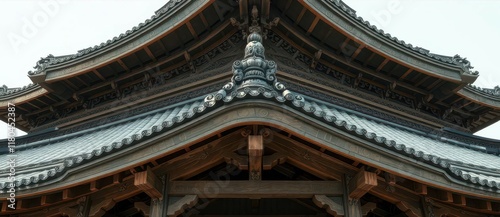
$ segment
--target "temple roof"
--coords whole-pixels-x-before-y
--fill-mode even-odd
[[[266,92],[258,93],[251,93],[225,100],[221,98],[212,103],[207,101],[204,96],[170,106],[94,127],[70,133],[66,131],[57,132],[48,138],[42,139],[29,139],[30,135],[18,138],[19,144],[17,148],[17,163],[16,186],[23,186],[42,185],[47,181],[64,179],[69,169],[74,168],[78,169],[87,163],[97,158],[101,158],[119,151],[124,151],[132,146],[143,145],[142,141],[147,141],[162,133],[171,131],[176,127],[195,121],[197,117],[209,118],[211,111],[227,103],[255,98],[272,101],[274,106],[282,107],[282,101],[275,97],[270,98],[266,97]],[[306,116],[312,117],[326,124],[330,127],[356,137],[377,148],[382,148],[389,152],[397,153],[403,159],[402,163],[407,161],[413,163],[422,162],[439,171],[443,170],[455,182],[461,182],[470,183],[479,187],[486,187],[486,191],[497,191],[500,187],[500,162],[499,151],[493,154],[488,153],[485,147],[466,144],[454,140],[405,127],[379,119],[313,98],[307,97],[300,99],[301,95],[289,92],[295,96],[286,101],[290,107],[285,107]],[[5,189],[8,185],[7,176],[9,168],[7,164],[0,168],[3,174],[0,178],[0,188]],[[2,154],[0,160],[7,161],[7,155]],[[96,124],[107,120],[95,120]],[[258,101],[252,101],[253,105],[257,106]],[[335,144],[327,144],[334,148]],[[35,142],[22,143],[31,140]],[[224,105],[226,110],[231,108]]]

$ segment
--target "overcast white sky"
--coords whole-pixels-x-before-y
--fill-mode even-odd
[[[2,23],[0,30],[0,58],[2,65],[0,72],[0,86],[4,84],[10,87],[19,87],[31,83],[26,73],[33,68],[37,60],[50,54],[57,55],[73,54],[78,50],[96,45],[122,33],[153,15],[167,0],[136,1],[130,0],[88,0],[84,1],[64,0],[1,0],[0,5],[0,19]],[[420,46],[438,54],[451,55],[459,54],[463,57],[467,57],[480,75],[474,85],[490,88],[500,84],[500,74],[497,70],[497,54],[500,49],[500,25],[498,11],[500,11],[500,1],[487,0],[343,0],[361,16],[386,32],[416,46]],[[500,122],[476,134],[486,137],[500,139]],[[4,124],[0,124],[0,138],[6,138],[7,130]]]

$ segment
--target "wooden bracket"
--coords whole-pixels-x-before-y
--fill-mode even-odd
[[[139,172],[134,174],[135,178],[134,179],[134,185],[145,192],[147,194],[152,198],[161,199],[159,200],[163,199],[162,187],[163,185],[162,181],[155,175],[149,167],[148,167],[146,171]]]
[[[343,217],[344,215],[344,208],[342,202],[342,198],[338,197],[339,198],[329,197],[325,196],[327,195],[314,195],[313,200],[314,204],[321,208],[325,209],[328,213],[336,217]]]
[[[348,185],[349,187],[349,197],[352,199],[359,199],[365,194],[372,188],[376,186],[377,186],[377,175],[374,173],[361,170],[350,180]]]
[[[198,196],[196,195],[185,195],[184,197],[178,198],[174,197],[170,198],[171,203],[168,206],[167,212],[167,216],[172,217],[178,216],[179,215],[183,213],[185,209],[192,207],[198,202]]]

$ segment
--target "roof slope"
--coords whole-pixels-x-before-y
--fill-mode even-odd
[[[320,100],[297,94],[287,89],[276,77],[276,63],[265,59],[265,50],[262,44],[261,29],[255,25],[255,31],[248,36],[244,59],[233,62],[233,78],[218,91],[203,97],[199,97],[163,108],[70,134],[57,136],[47,139],[18,146],[17,177],[16,186],[27,186],[64,175],[68,169],[135,144],[160,133],[167,132],[178,124],[184,124],[196,116],[203,115],[216,108],[222,108],[219,113],[231,108],[230,104],[236,101],[255,99],[271,100],[279,107],[300,112],[304,116],[313,117],[332,127],[356,136],[369,144],[373,144],[400,154],[426,163],[439,170],[443,169],[450,175],[480,186],[496,189],[500,189],[500,156],[486,153],[487,149],[480,146],[465,145],[433,135],[404,127],[343,108]],[[5,189],[9,184],[7,177],[9,168],[5,165],[0,168],[0,189]],[[0,161],[8,161],[8,155],[1,155]]]
[[[180,123],[187,123],[195,117],[206,113],[214,108],[224,105],[223,99],[217,100],[215,104],[206,102],[203,96],[189,101],[97,127],[68,135],[61,135],[53,138],[27,144],[18,147],[17,156],[17,186],[28,186],[48,180],[63,176],[69,168],[73,168],[95,159],[128,147],[160,133],[167,132]],[[445,170],[451,175],[470,183],[492,188],[500,189],[500,156],[485,153],[482,147],[465,147],[461,144],[450,141],[446,142],[434,135],[426,135],[422,132],[412,130],[377,119],[319,100],[306,97],[301,100],[296,100],[300,95],[289,92],[294,97],[289,105],[305,115],[315,117],[331,126],[356,136],[368,142],[372,142],[384,148],[396,151],[414,159]],[[9,168],[5,164],[0,169],[0,189],[5,189],[9,183],[7,177]],[[267,93],[249,93],[225,101],[229,102],[249,98],[261,98]],[[8,155],[0,155],[0,161],[8,161]],[[272,98],[263,97],[281,105],[277,98]]]

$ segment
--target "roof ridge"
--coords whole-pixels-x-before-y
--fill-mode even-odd
[[[0,87],[0,99],[13,94],[26,92],[27,91],[40,87],[38,84],[30,83],[29,84],[19,87],[10,88],[6,85],[5,84],[1,86]]]

